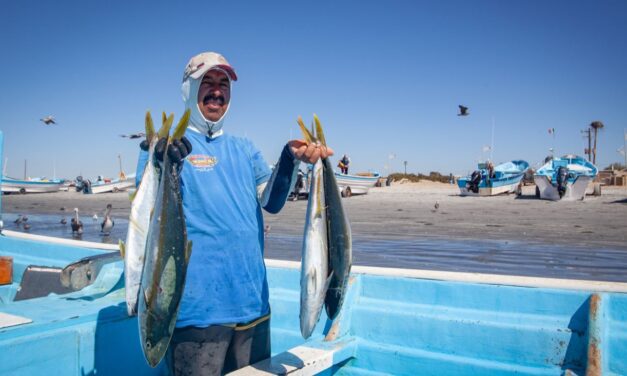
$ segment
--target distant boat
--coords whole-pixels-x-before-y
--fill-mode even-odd
[[[513,161],[497,165],[493,170],[492,177],[490,175],[487,163],[479,163],[478,168],[470,175],[457,181],[461,196],[492,196],[505,193],[515,193],[520,194],[520,185],[525,173],[529,166],[528,162],[521,160],[513,160]]]
[[[91,193],[96,194],[110,192],[114,192],[125,191],[135,186],[135,174],[131,175],[127,176],[126,175],[124,179],[106,180],[97,181],[93,183],[90,182],[81,178],[76,180],[78,181],[77,187],[77,191],[89,194]]]
[[[65,181],[57,179],[50,180],[44,179],[36,179],[24,180],[3,176],[1,189],[3,193],[19,193],[23,194],[28,193],[35,193],[58,192],[63,186]]]
[[[585,158],[575,155],[566,155],[560,158],[554,158],[550,160],[534,173],[534,181],[536,185],[536,196],[542,199],[553,200],[583,200],[585,196],[588,186],[596,176],[598,172],[598,168]]]
[[[370,188],[374,187],[380,177],[379,173],[359,173],[355,175],[344,174],[337,172],[335,172],[336,181],[343,197],[349,197],[352,195],[367,194]]]

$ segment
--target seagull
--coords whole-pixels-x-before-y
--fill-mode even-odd
[[[31,225],[27,223],[24,223],[23,226],[24,230],[29,230],[31,227]]]
[[[22,217],[22,221],[25,222],[29,221],[28,220],[28,217],[24,215]]]
[[[14,220],[14,223],[17,225],[21,224],[23,221],[23,216],[20,214],[17,219]]]
[[[49,115],[44,118],[40,119],[45,125],[56,124],[55,120],[53,116]]]
[[[440,206],[438,201],[437,200],[434,206],[435,210],[438,210]]]
[[[271,226],[268,224],[267,223],[264,227],[264,238],[268,236],[270,232]]]
[[[112,229],[114,225],[114,222],[110,215],[110,213],[112,209],[112,205],[108,204],[106,208],[105,217],[104,215],[104,220],[101,225],[101,232],[106,236],[110,235]]]
[[[465,116],[469,115],[468,111],[468,107],[461,105],[457,106],[459,107],[460,113],[459,112],[458,116]]]
[[[76,233],[80,236],[83,232],[83,223],[80,221],[78,212],[79,212],[78,208],[74,208],[74,210],[75,216],[71,219],[71,223],[72,233]]]
[[[98,217],[97,213],[94,213],[92,217],[92,219],[94,222],[98,221]]]
[[[146,134],[142,132],[138,132],[140,133],[136,133],[127,135],[120,135],[120,137],[132,139],[136,139],[144,137]]]

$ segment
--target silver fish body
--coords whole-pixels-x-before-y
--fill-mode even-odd
[[[350,224],[342,204],[341,197],[334,174],[333,167],[328,159],[323,159],[324,191],[326,208],[328,242],[329,264],[331,278],[325,299],[325,307],[327,314],[330,319],[335,319],[341,308],[344,299],[352,263],[352,241]]]
[[[151,214],[153,211],[159,185],[160,175],[158,169],[153,162],[155,145],[159,138],[155,137],[150,143],[148,154],[148,160],[141,180],[132,202],[127,234],[123,252],[125,269],[125,282],[127,311],[130,316],[137,314],[137,304],[138,294],[144,262],[144,258]]]
[[[323,168],[322,161],[319,160],[313,167],[310,184],[309,198],[305,223],[305,231],[302,251],[301,270],[300,322],[301,333],[305,339],[310,337],[320,317],[328,284],[328,276],[329,270],[328,266],[327,215],[325,200]]]
[[[191,253],[191,242],[187,241],[186,225],[183,210],[178,166],[173,163],[166,149],[153,214],[150,220],[144,264],[138,299],[138,317],[142,349],[149,365],[155,367],[165,355],[175,327],[180,304],[183,295],[188,264]],[[189,110],[187,110],[171,139],[181,139],[189,120]]]

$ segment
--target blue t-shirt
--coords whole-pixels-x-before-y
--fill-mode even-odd
[[[215,324],[244,323],[269,313],[268,290],[263,253],[264,248],[263,217],[257,195],[257,185],[265,182],[271,177],[271,170],[260,153],[249,140],[224,134],[214,139],[192,131],[187,131],[185,135],[192,144],[192,152],[185,160],[181,174],[181,187],[188,239],[193,242],[191,258],[189,263],[184,294],[181,303],[176,326],[181,327],[189,326],[204,327]],[[142,153],[138,166],[145,165],[146,153]]]

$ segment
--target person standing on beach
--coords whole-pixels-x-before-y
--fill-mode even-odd
[[[350,159],[347,154],[344,154],[342,158],[338,164],[341,170],[341,173],[346,174],[348,174],[348,170],[350,162]]]
[[[170,348],[169,363],[175,375],[206,375],[227,373],[270,356],[270,317],[269,294],[264,261],[264,229],[262,208],[271,213],[280,212],[294,183],[300,161],[313,164],[319,159],[333,155],[331,148],[299,140],[291,140],[284,146],[277,164],[272,171],[259,151],[249,140],[227,134],[223,128],[225,117],[230,105],[232,82],[237,80],[236,72],[223,56],[214,52],[205,52],[191,58],[184,71],[182,91],[185,108],[191,110],[190,123],[184,137],[168,147],[168,155],[181,165],[181,188],[188,238],[193,244],[184,292]],[[138,166],[138,177],[147,161],[147,144],[143,141]],[[163,159],[165,144],[164,138],[158,142],[155,153],[158,159]]]

